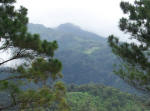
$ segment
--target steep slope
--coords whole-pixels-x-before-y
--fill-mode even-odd
[[[65,24],[63,24],[58,27],[53,29],[51,28],[47,28],[42,25],[36,24],[29,24],[29,31],[32,33],[39,33],[43,39],[49,40],[49,41],[53,40],[57,40],[59,45],[59,48],[56,54],[58,58],[62,61],[63,65],[64,82],[69,83],[83,84],[91,82],[100,83],[106,85],[113,86],[117,88],[119,88],[125,91],[132,91],[131,88],[111,72],[113,72],[113,64],[118,63],[117,59],[112,53],[107,43],[107,39],[104,38],[93,33],[86,31],[83,30],[79,27],[69,23]]]

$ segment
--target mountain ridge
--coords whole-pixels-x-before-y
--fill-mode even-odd
[[[61,24],[54,28],[48,27],[42,24],[39,24],[29,23],[28,26],[30,29],[31,27],[38,28],[36,27],[44,28],[48,30],[52,30],[55,31],[53,30],[58,31],[64,32],[62,31],[69,33],[69,32],[71,28],[71,33],[74,31],[78,31],[86,33],[88,33],[87,36],[88,34],[92,35],[102,38],[106,39],[106,38],[98,34],[94,33],[90,31],[86,31],[77,25],[75,25],[72,23],[67,23]]]

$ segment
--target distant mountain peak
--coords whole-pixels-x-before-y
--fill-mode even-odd
[[[66,23],[59,25],[57,28],[57,29],[62,30],[71,30],[69,29],[74,30],[80,30],[82,29],[78,26],[71,23]]]

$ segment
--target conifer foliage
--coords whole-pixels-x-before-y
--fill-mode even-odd
[[[129,34],[131,38],[137,40],[137,42],[136,43],[120,42],[119,43],[119,39],[112,35],[110,36],[108,40],[109,44],[112,48],[112,51],[117,55],[124,61],[123,64],[119,65],[119,68],[117,68],[116,74],[133,86],[139,89],[148,93],[150,93],[150,58],[149,60],[150,54],[150,7],[150,1],[148,0],[135,0],[135,2],[133,3],[125,2],[121,2],[120,5],[122,10],[124,14],[128,15],[128,16],[121,18],[120,21],[119,26],[121,30],[122,31]]]
[[[61,72],[62,66],[61,62],[57,59],[54,58],[54,53],[58,46],[57,41],[49,42],[45,40],[44,41],[40,40],[40,36],[37,34],[30,34],[27,30],[28,19],[27,16],[27,9],[22,6],[17,10],[15,7],[16,0],[0,0],[0,36],[1,44],[0,50],[4,52],[10,49],[11,53],[11,57],[7,59],[0,62],[1,67],[6,63],[18,59],[24,59],[24,63],[16,67],[11,70],[5,70],[3,75],[7,74],[8,75],[0,78],[0,111],[9,110],[21,110],[26,111],[34,110],[39,111],[51,109],[56,110],[63,111],[67,111],[68,107],[65,98],[65,87],[63,83],[58,81],[62,76]],[[31,85],[36,87],[26,87]]]

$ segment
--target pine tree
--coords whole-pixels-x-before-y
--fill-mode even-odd
[[[149,51],[150,47],[150,1],[148,0],[135,0],[135,2],[133,3],[125,2],[121,2],[120,5],[122,10],[124,14],[129,15],[126,17],[124,17],[120,19],[119,28],[120,26],[121,31],[122,31],[129,34],[131,38],[137,40],[137,42],[136,43],[120,42],[118,38],[112,35],[110,36],[109,37],[108,41],[110,46],[111,46],[113,52],[122,59],[123,63],[124,64],[119,65],[119,66],[115,72],[118,75],[124,80],[128,82],[131,85],[140,90],[145,92],[150,93],[150,49]]]
[[[4,77],[2,77],[2,73],[0,73],[0,111],[7,110],[17,110],[28,111],[33,110],[40,111],[54,107],[53,109],[61,111],[67,111],[68,107],[65,99],[65,95],[66,91],[63,83],[58,81],[58,79],[62,78],[61,69],[62,71],[62,65],[60,61],[54,57],[54,53],[58,46],[57,41],[49,42],[45,40],[44,41],[40,40],[40,36],[37,34],[32,34],[27,31],[28,20],[27,15],[27,9],[22,6],[17,10],[15,7],[16,0],[0,0],[0,38],[2,45],[0,48],[0,50],[4,52],[10,50],[11,52],[11,57],[6,60],[1,61],[0,64],[1,68],[5,64],[10,61],[16,60],[18,59],[24,61],[22,64],[12,68],[7,68],[3,73]]]

